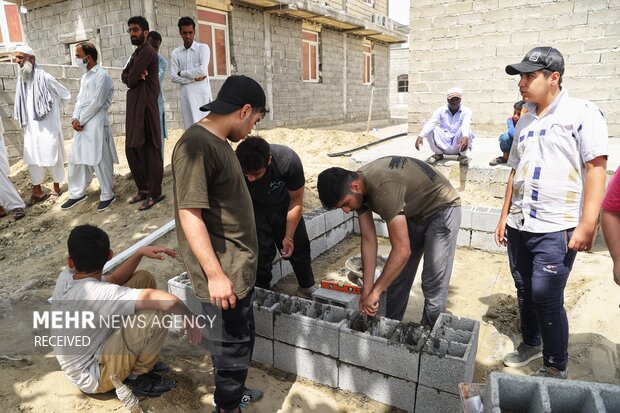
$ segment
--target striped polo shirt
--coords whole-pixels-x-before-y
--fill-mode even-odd
[[[534,233],[546,233],[560,231],[576,227],[579,222],[582,211],[582,200],[585,178],[585,163],[601,156],[607,156],[608,129],[602,112],[591,102],[570,97],[564,88],[541,118],[536,115],[537,104],[527,102],[524,106],[528,110],[520,119],[516,127],[508,164],[515,169],[512,198],[507,223],[511,228]]]

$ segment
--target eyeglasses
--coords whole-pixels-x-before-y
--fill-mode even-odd
[[[129,28],[125,31],[128,33],[129,33],[129,34],[133,32],[136,33],[142,30],[140,29],[142,28],[136,27],[131,27],[133,28]]]

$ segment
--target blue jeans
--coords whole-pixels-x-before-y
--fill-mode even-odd
[[[509,153],[511,149],[511,146],[513,141],[513,137],[512,137],[506,132],[499,136],[498,140],[499,140],[500,144],[500,148],[503,153]]]
[[[568,338],[569,332],[568,321],[564,306],[564,290],[577,253],[567,248],[573,229],[557,232],[540,234],[521,231],[508,227],[507,232],[509,264],[516,287],[521,321],[521,332],[524,343],[531,346],[540,346],[542,340],[544,365],[566,371],[568,359]]]

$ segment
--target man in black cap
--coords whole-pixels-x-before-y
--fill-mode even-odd
[[[203,303],[203,313],[215,318],[220,330],[216,333],[210,331],[207,336],[207,344],[211,353],[215,374],[214,400],[219,412],[241,412],[240,407],[262,397],[262,391],[245,389],[245,382],[251,361],[254,342],[253,300],[257,265],[258,244],[251,197],[245,182],[243,171],[228,141],[237,142],[246,137],[267,111],[264,91],[257,82],[247,76],[229,76],[223,84],[216,99],[200,108],[209,114],[186,130],[174,148],[172,159],[174,202],[179,250],[196,294]]]
[[[520,119],[516,127],[508,163],[512,168],[507,185],[505,201],[495,235],[496,243],[507,246],[510,267],[517,291],[523,341],[514,352],[505,356],[504,365],[511,367],[520,367],[539,357],[543,356],[543,365],[536,375],[567,379],[568,320],[564,307],[564,289],[578,251],[591,250],[605,185],[608,131],[603,115],[591,102],[570,97],[561,86],[565,60],[559,51],[551,47],[536,47],[528,52],[520,63],[506,66],[508,75],[520,75],[519,88],[527,111]]]

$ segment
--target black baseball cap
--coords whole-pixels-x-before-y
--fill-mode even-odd
[[[505,68],[506,73],[510,75],[516,75],[522,73],[529,73],[545,69],[549,70],[553,72],[559,72],[562,76],[564,72],[564,60],[562,54],[557,49],[550,47],[536,47],[529,51],[520,63],[509,65]]]
[[[227,114],[238,110],[246,104],[250,104],[254,108],[264,108],[266,105],[266,96],[260,84],[253,79],[243,75],[234,75],[227,78],[219,91],[216,99],[200,107],[200,111],[209,111],[218,114]]]

